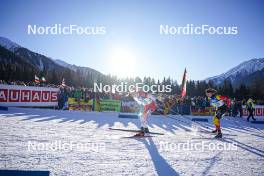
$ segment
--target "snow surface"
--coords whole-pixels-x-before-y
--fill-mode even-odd
[[[211,134],[200,132],[203,130],[211,130],[213,126],[211,124],[211,118],[208,117],[210,123],[202,122],[191,122],[192,116],[151,116],[149,121],[150,131],[165,133],[165,135],[158,135],[154,137],[141,139],[129,138],[122,138],[130,136],[136,133],[109,130],[109,127],[116,128],[133,129],[137,129],[139,125],[139,119],[124,119],[118,118],[118,113],[112,112],[85,112],[22,108],[9,108],[9,111],[0,111],[0,169],[35,170],[49,170],[52,175],[116,175],[151,175],[238,175],[264,175],[264,124],[254,124],[246,122],[244,118],[238,118],[225,117],[223,120],[223,132],[224,138],[220,140],[214,139]],[[71,141],[75,142],[102,143],[105,145],[105,149],[87,151],[71,150],[59,150],[33,151],[28,150],[28,142],[33,141],[41,143],[46,142],[52,143],[57,140],[68,142]],[[186,143],[188,140],[193,143],[208,142],[215,144],[220,143],[236,143],[237,149],[232,151],[222,150],[177,150],[173,148],[169,150],[164,150],[160,144],[165,143],[173,144]],[[258,120],[264,120],[264,117],[258,117]]]

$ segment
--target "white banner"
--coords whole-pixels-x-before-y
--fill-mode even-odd
[[[262,105],[257,105],[253,108],[255,108],[254,115],[257,116],[264,116],[264,106]],[[243,106],[243,114],[244,116],[248,116],[249,114],[250,113],[246,110],[246,106]]]
[[[58,104],[58,95],[59,89],[57,88],[42,87],[26,86],[10,85],[6,85],[0,84],[0,106],[13,106],[28,107],[26,106],[33,107],[48,107],[57,106]]]

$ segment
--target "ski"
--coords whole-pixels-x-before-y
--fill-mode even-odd
[[[114,128],[108,128],[111,130],[121,131],[128,132],[136,132],[137,133],[141,131],[142,130],[134,130],[128,129]],[[164,133],[153,132],[149,132],[149,134],[162,135],[164,135]]]
[[[210,137],[194,137],[190,139],[195,140],[223,140],[223,141],[227,140],[231,140],[234,138],[224,137],[220,138]]]
[[[212,133],[211,131],[201,130],[197,131],[199,133],[203,133],[207,134],[216,135],[216,133]],[[232,134],[223,134],[226,136],[236,136],[238,135]]]
[[[121,137],[124,138],[149,138],[154,137],[156,136],[148,135],[142,136],[138,136],[132,135],[134,136]]]
[[[212,134],[216,134],[211,131],[203,130],[202,130],[198,130],[197,132],[201,133]]]

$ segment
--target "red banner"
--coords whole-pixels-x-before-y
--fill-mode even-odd
[[[26,107],[24,106],[37,107],[42,107],[57,106],[58,104],[58,94],[59,90],[58,88],[40,87],[26,86],[8,85],[4,85],[0,84],[0,106],[21,106]]]

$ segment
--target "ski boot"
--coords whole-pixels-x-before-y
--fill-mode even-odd
[[[150,133],[149,129],[148,128],[144,128],[144,132],[146,133]]]
[[[213,130],[213,131],[210,132],[212,133],[217,133],[217,130]]]
[[[145,132],[143,131],[141,131],[133,136],[138,137],[140,137],[145,136]]]
[[[222,138],[222,133],[218,133],[215,137],[216,138]]]
[[[134,136],[138,137],[145,136],[145,129],[142,127],[141,127],[139,132]]]

